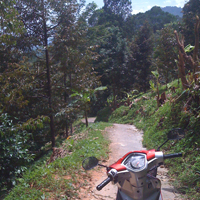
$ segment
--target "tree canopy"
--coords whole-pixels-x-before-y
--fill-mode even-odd
[[[118,15],[122,17],[124,19],[128,17],[126,16],[129,16],[131,12],[132,7],[131,5],[131,1],[129,0],[104,0],[104,5],[103,9],[107,12],[109,13],[110,12],[116,15]]]

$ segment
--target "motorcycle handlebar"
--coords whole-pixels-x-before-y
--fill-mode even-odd
[[[173,158],[178,157],[182,157],[182,153],[173,153],[175,154],[170,154],[164,155],[164,159]]]
[[[106,179],[95,188],[99,191],[104,187],[110,182],[113,180],[111,179],[113,178],[109,177]]]
[[[95,188],[99,191],[109,183],[111,182],[113,178],[110,176],[109,175],[107,179],[106,179]],[[182,157],[182,153],[176,153],[172,154],[169,154],[163,155],[164,159],[166,159],[178,157]]]

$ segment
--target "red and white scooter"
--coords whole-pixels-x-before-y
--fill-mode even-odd
[[[159,150],[164,144],[170,140],[176,140],[181,139],[184,135],[184,131],[178,128],[172,130],[167,134],[168,138],[156,151],[155,149],[151,150],[133,151],[128,153],[121,158],[115,163],[107,167],[98,163],[98,159],[91,157],[87,158],[83,161],[82,165],[85,170],[89,170],[93,168],[98,165],[102,166],[107,168],[107,172],[108,178],[101,183],[97,186],[97,190],[101,190],[104,187],[110,182],[112,181],[113,183],[118,185],[118,190],[116,200],[162,200],[161,187],[161,182],[157,177],[156,179],[157,173],[157,168],[162,165],[164,160],[170,158],[181,157],[182,153],[169,154],[165,155]]]

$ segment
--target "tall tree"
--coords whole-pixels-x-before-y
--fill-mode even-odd
[[[190,44],[194,45],[195,41],[195,32],[194,32],[196,20],[196,16],[200,16],[200,4],[199,0],[190,0],[184,5],[183,10],[183,23],[184,21],[183,29],[183,33],[185,37],[185,43],[186,45]]]
[[[149,87],[149,79],[151,62],[152,58],[153,48],[153,42],[152,31],[147,21],[140,29],[133,41],[130,48],[131,48],[132,59],[129,64],[131,65],[134,70],[135,86],[138,90],[146,92],[146,91]]]
[[[16,40],[23,32],[23,23],[20,23],[22,22],[16,18],[18,18],[18,14],[17,10],[13,8],[15,3],[13,0],[9,0],[4,2],[2,1],[0,4],[0,16],[1,20],[0,27],[0,64],[1,68],[0,69],[0,73],[2,73],[6,68],[9,62],[10,63],[18,62],[19,60],[18,58],[19,54],[18,49],[14,48],[16,44]]]
[[[97,53],[99,54],[99,58],[94,63],[94,67],[97,72],[101,77],[101,81],[104,86],[109,84],[112,93],[115,99],[116,94],[118,97],[123,90],[123,89],[127,87],[128,85],[127,78],[127,74],[128,68],[127,70],[128,54],[128,45],[126,39],[124,39],[121,32],[119,28],[114,26],[108,27],[104,27],[103,30],[101,25],[100,27],[96,27],[96,32],[97,36],[95,41],[92,41],[96,44],[97,48]],[[115,105],[116,107],[116,103],[114,103]]]
[[[56,115],[62,128],[66,128],[65,129],[66,136],[68,136],[69,125],[75,120],[76,114],[78,110],[73,103],[73,99],[70,97],[74,90],[80,92],[87,88],[93,87],[96,82],[96,78],[91,66],[91,61],[97,57],[93,53],[93,46],[89,47],[88,40],[86,36],[88,28],[87,20],[88,18],[96,7],[95,3],[87,5],[85,9],[81,11],[80,6],[74,13],[74,15],[71,15],[70,21],[68,21],[66,27],[66,22],[60,24],[56,30],[57,34],[54,38],[52,52],[54,55],[54,59],[53,64],[56,68],[55,75],[53,79],[55,79],[56,83],[54,90],[56,92],[55,99],[60,102],[57,112],[58,114]],[[58,95],[60,92],[60,96]]]
[[[14,112],[18,108],[22,108],[22,106],[26,102],[24,101],[22,92],[26,82],[22,73],[26,73],[26,68],[23,64],[23,59],[20,51],[16,47],[16,41],[23,33],[23,23],[18,19],[18,15],[19,16],[17,11],[14,7],[15,1],[10,0],[5,2],[1,2],[0,7],[1,13],[0,11],[1,16],[0,39],[0,79],[0,106],[4,111],[10,113]]]
[[[49,45],[54,36],[56,32],[56,28],[64,21],[69,17],[70,13],[72,13],[77,5],[77,1],[75,0],[71,1],[65,0],[52,1],[48,0],[41,0],[37,1],[31,0],[28,1],[24,0],[17,0],[17,7],[18,11],[26,29],[26,33],[25,37],[29,38],[27,45],[33,50],[35,49],[40,50],[40,55],[36,52],[35,58],[39,58],[39,63],[43,65],[40,67],[46,67],[46,82],[43,86],[43,91],[47,94],[43,94],[44,98],[43,100],[47,99],[47,106],[42,114],[47,114],[50,119],[50,124],[52,147],[56,146],[55,145],[55,141],[54,118],[54,114],[52,102],[52,93],[51,70],[51,62],[49,50]]]
[[[176,78],[178,77],[176,72],[177,70],[176,64],[175,60],[179,59],[177,57],[178,52],[176,39],[175,39],[174,35],[174,31],[170,25],[169,25],[159,31],[159,34],[157,40],[157,45],[154,54],[155,62],[157,66],[159,73],[160,77],[162,77],[163,81],[165,81],[166,84],[170,82],[168,81],[172,81],[172,78]]]
[[[10,0],[0,2],[0,16],[1,20],[0,27],[0,158],[1,156],[0,165],[0,189],[4,188],[3,191],[6,188],[10,189],[14,180],[14,175],[19,174],[23,171],[23,166],[32,160],[33,154],[28,153],[28,150],[32,147],[32,143],[30,141],[32,138],[32,134],[26,130],[23,126],[23,121],[21,117],[22,115],[22,111],[27,104],[27,100],[24,96],[28,89],[30,84],[30,76],[29,71],[25,65],[25,59],[22,58],[22,54],[16,46],[16,41],[20,38],[23,33],[24,29],[23,24],[18,18],[18,12],[14,7],[15,1]],[[24,112],[23,115],[27,115]],[[27,80],[29,81],[27,84]]]

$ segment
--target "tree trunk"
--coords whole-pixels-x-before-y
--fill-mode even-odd
[[[180,81],[179,78],[180,80],[180,76],[179,65],[178,67],[178,86],[179,88]]]
[[[116,95],[115,86],[113,86],[113,94],[114,98],[113,101],[114,105],[114,109],[116,109]]]
[[[68,120],[69,118],[70,128],[70,133],[72,136],[73,132],[73,123],[72,125],[73,121],[71,117],[71,120],[69,115]],[[70,81],[70,88],[72,88],[72,75],[70,71],[68,77]]]
[[[199,64],[198,54],[199,48],[199,29],[200,21],[198,16],[196,16],[195,32],[195,47],[193,55],[193,59],[195,64],[193,73],[194,75],[195,83],[197,79],[197,75],[195,73],[200,71]]]
[[[85,107],[85,117],[86,127],[88,127],[88,122],[87,111]]]
[[[66,79],[67,75],[65,70],[64,72],[64,81],[63,79],[64,83],[64,101],[66,105],[67,103],[67,94],[66,87],[67,87],[66,83]],[[65,122],[66,120],[65,124],[66,122],[65,127],[66,131],[65,129],[66,135],[65,137],[67,138],[69,135],[68,129],[69,131],[68,122],[68,117],[66,113],[66,117]]]
[[[48,45],[47,27],[46,25],[45,12],[44,2],[42,2],[43,4],[43,18],[44,38],[44,42],[46,58],[46,62],[47,76],[47,91],[48,101],[49,111],[50,125],[51,139],[52,143],[52,147],[55,147],[55,137],[54,124],[54,120],[52,106],[51,88],[51,84],[50,71],[49,60]]]
[[[180,76],[183,88],[185,89],[189,88],[189,86],[188,81],[187,81],[185,72],[184,61],[183,56],[180,50],[179,51],[179,65],[178,63],[179,68]]]
[[[159,82],[157,77],[157,107],[161,106],[160,105],[159,100],[159,87],[158,86]]]
[[[73,133],[73,126],[71,122],[70,126],[71,132],[71,136]]]
[[[168,89],[167,85],[169,82],[169,77],[168,79],[169,74],[167,69],[166,78],[166,91]]]
[[[66,133],[66,136],[64,137],[68,138],[69,134],[69,130],[68,121],[66,119],[66,127],[65,125],[66,131],[65,129]]]
[[[184,58],[186,59],[193,69],[194,67],[194,62],[191,56],[188,56],[185,51],[184,46],[184,39],[182,38],[180,42],[178,34],[176,31],[174,32],[175,34],[179,49],[179,61],[178,65],[179,69],[179,73],[184,90],[185,89],[189,88],[189,84],[186,78],[185,70],[185,66],[183,65],[185,65]]]

